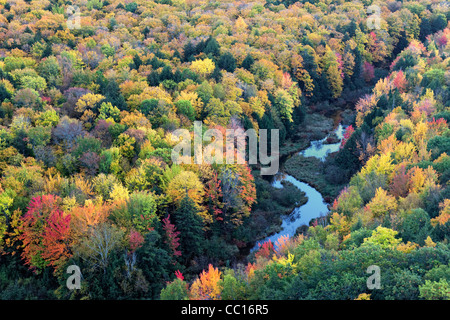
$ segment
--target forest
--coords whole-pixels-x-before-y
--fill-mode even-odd
[[[406,300],[450,300],[450,79],[450,6],[438,0],[397,1],[357,0],[214,0],[0,0],[0,300]],[[294,235],[263,242],[254,250],[255,243],[281,230],[281,218],[309,199],[289,181],[275,189],[270,176],[261,175],[261,166],[246,163],[176,164],[171,156],[176,143],[174,132],[179,128],[193,131],[194,121],[201,121],[204,129],[279,130],[280,170],[317,188],[324,197],[330,211],[298,229]],[[325,138],[340,121],[346,124],[339,150],[322,161],[297,155],[315,140]],[[367,288],[368,268],[375,265],[381,270],[381,288]],[[82,271],[79,289],[67,285],[71,265]]]

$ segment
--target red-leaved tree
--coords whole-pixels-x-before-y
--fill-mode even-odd
[[[170,213],[167,217],[162,220],[163,224],[163,230],[165,231],[166,237],[167,238],[166,242],[172,251],[173,255],[173,256],[178,257],[176,256],[181,256],[181,252],[178,248],[180,244],[179,242],[180,240],[179,236],[180,232],[175,230],[176,229],[175,225],[170,222]]]
[[[52,211],[47,219],[47,223],[44,228],[42,244],[46,250],[42,253],[42,258],[57,269],[66,259],[71,257],[70,244],[70,226],[71,216],[70,214],[66,214],[61,210]]]
[[[393,83],[396,88],[402,93],[405,92],[407,84],[407,81],[405,76],[402,70],[400,70],[395,76],[393,80]]]
[[[341,142],[340,148],[342,149],[345,145],[348,140],[354,132],[355,131],[352,125],[351,125],[347,127],[343,135],[343,138]]]
[[[23,245],[23,250],[21,257],[25,260],[25,264],[29,265],[32,270],[36,271],[50,265],[56,268],[62,264],[71,254],[69,249],[70,239],[70,215],[65,215],[59,206],[60,198],[53,195],[45,195],[32,198],[25,214],[22,218],[21,233],[20,239]]]
[[[219,180],[216,172],[214,172],[213,178],[207,183],[206,188],[206,193],[208,208],[213,217],[218,221],[223,221],[223,215],[222,217],[223,211],[223,205],[220,200],[222,196],[221,180]]]

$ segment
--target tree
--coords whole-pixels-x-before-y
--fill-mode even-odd
[[[192,61],[195,59],[194,56],[196,53],[195,47],[190,40],[184,47],[183,49],[184,53],[184,60],[185,62]]]
[[[97,114],[99,104],[106,98],[102,95],[98,94],[87,93],[78,99],[76,104],[75,109],[81,115],[80,119],[84,122],[85,129],[89,129],[93,126],[96,114]]]
[[[303,62],[303,57],[300,55],[293,55],[292,61],[291,62],[292,68],[292,72],[295,77],[297,80],[301,85],[301,89],[305,91],[306,93],[304,94],[308,97],[311,97],[313,93],[314,89],[314,84],[313,80],[307,70],[304,69]]]
[[[438,158],[442,153],[450,154],[450,139],[449,137],[441,136],[435,136],[428,140],[427,145],[427,150],[431,150],[431,159],[434,160]]]
[[[60,208],[60,198],[52,195],[45,195],[32,198],[28,207],[26,214],[22,217],[21,234],[20,239],[23,244],[23,251],[21,255],[27,265],[33,270],[38,271],[48,265],[56,267],[62,265],[67,258],[71,256],[69,249],[69,233],[70,215],[65,215]]]
[[[425,245],[425,241],[432,231],[432,228],[430,222],[430,218],[427,212],[420,208],[418,208],[407,213],[406,217],[403,220],[400,230],[400,234],[404,242],[409,241],[419,244],[421,246]]]
[[[221,296],[221,288],[220,283],[221,279],[221,273],[216,267],[215,269],[210,263],[207,271],[202,271],[199,278],[196,279],[192,284],[190,288],[190,299],[197,300],[219,300]]]
[[[403,163],[395,173],[394,177],[393,177],[389,186],[389,190],[391,194],[395,196],[396,198],[401,197],[405,197],[408,195],[410,187],[410,174],[406,171],[406,167]]]
[[[434,227],[438,225],[438,224],[443,225],[445,225],[450,219],[450,199],[446,199],[439,205],[441,210],[440,211],[439,215],[435,218],[432,219],[431,222]]]
[[[237,278],[235,273],[233,269],[224,271],[223,281],[221,283],[221,300],[241,300],[245,299],[245,289],[246,284],[243,279]]]
[[[133,192],[127,201],[127,206],[129,215],[134,228],[139,232],[144,233],[144,234],[149,231],[156,227],[159,222],[158,218],[156,214],[157,206],[154,195],[150,193],[145,191],[139,192]]]
[[[363,204],[362,199],[356,187],[351,185],[349,188],[344,188],[339,195],[333,206],[333,210],[336,210],[339,214],[343,214],[347,216],[352,216]]]
[[[373,229],[372,235],[369,237],[364,239],[364,241],[363,245],[376,244],[382,247],[383,249],[394,248],[401,242],[401,239],[398,239],[394,237],[398,234],[398,232],[391,229],[378,226],[374,231]]]
[[[425,280],[425,284],[419,286],[420,293],[420,297],[429,300],[450,300],[450,286],[448,282],[444,279],[440,279],[439,281],[435,281]]]
[[[218,57],[220,53],[220,46],[217,40],[211,36],[210,36],[204,44],[204,48],[202,50],[204,53],[212,58]]]
[[[252,177],[249,167],[246,165],[236,165],[228,167],[224,167],[218,176],[221,185],[222,203],[223,209],[222,220],[218,219],[225,225],[225,227],[230,229],[242,225],[245,218],[249,217],[251,213],[251,208],[256,200],[256,192],[253,175]]]
[[[68,258],[72,255],[69,246],[71,244],[70,233],[70,229],[71,215],[67,214],[60,210],[56,210],[50,214],[47,220],[47,224],[43,231],[42,236],[43,237],[42,244],[45,249],[41,256],[52,266],[58,268],[62,266]]]
[[[215,65],[213,61],[211,59],[207,58],[203,60],[197,60],[192,62],[190,68],[192,71],[198,73],[202,78],[206,77],[211,74],[214,70],[215,69]]]
[[[234,72],[236,68],[236,60],[232,54],[228,52],[225,52],[227,53],[222,54],[219,59],[218,62],[218,66],[219,68],[227,71],[228,72]]]
[[[364,80],[368,83],[370,83],[374,78],[374,69],[373,65],[366,61],[363,65],[362,75]]]
[[[88,261],[93,269],[100,268],[103,272],[105,274],[114,251],[120,247],[123,236],[123,232],[116,227],[106,222],[95,225],[92,229],[89,230],[88,235],[80,244],[79,248],[77,248],[77,253]]]
[[[114,142],[113,145],[119,148],[119,151],[122,156],[131,160],[134,156],[136,151],[135,150],[136,138],[132,137],[125,133],[121,133]]]
[[[180,241],[179,235],[180,233],[176,228],[174,224],[171,223],[170,218],[170,213],[167,217],[162,220],[163,226],[164,232],[165,230],[166,239],[166,243],[169,247],[174,257],[182,256],[182,252],[177,248],[180,246],[179,240]]]
[[[106,120],[111,119],[115,121],[115,122],[119,122],[120,118],[120,110],[109,102],[103,102],[100,106],[99,111],[99,115],[96,119],[102,119]]]
[[[294,101],[290,95],[287,91],[282,89],[278,89],[275,94],[275,106],[277,109],[279,113],[281,118],[287,122],[293,122],[293,117],[292,117],[294,109]]]
[[[198,205],[202,202],[202,198],[204,194],[204,187],[198,177],[194,172],[188,171],[182,171],[171,179],[167,186],[166,193],[175,203],[180,203],[185,196],[186,192],[191,199]]]
[[[97,104],[105,99],[105,97],[101,95],[97,94],[87,93],[79,98],[75,106],[75,110],[80,113],[84,113],[86,110],[93,109],[95,110],[97,108]]]
[[[29,107],[39,111],[43,110],[42,109],[42,100],[37,91],[31,88],[23,88],[18,90],[17,90],[14,95],[13,100],[14,105],[18,107]]]
[[[170,283],[164,288],[162,290],[160,295],[160,299],[163,300],[187,300],[189,296],[188,285],[186,282],[179,278],[176,278],[175,280]]]
[[[110,102],[113,106],[117,107],[119,110],[124,111],[122,110],[127,110],[127,104],[124,97],[121,92],[120,88],[116,80],[114,79],[109,79],[107,82],[106,86],[101,91],[105,98],[106,102]]]
[[[251,70],[252,66],[254,62],[254,58],[249,54],[247,54],[247,55],[242,62],[241,67],[247,70]]]
[[[395,87],[402,93],[405,92],[407,84],[406,76],[404,74],[402,70],[401,70],[399,71],[398,71],[394,78],[393,82]]]
[[[106,205],[93,204],[92,201],[87,201],[84,206],[75,206],[70,209],[69,213],[71,217],[71,231],[74,239],[80,239],[86,235],[100,223],[104,223],[110,214],[111,210],[111,207],[105,204]]]
[[[378,188],[373,199],[366,205],[366,208],[371,214],[374,218],[381,218],[392,213],[396,211],[398,206],[395,197],[388,195],[386,191],[382,188]]]
[[[4,237],[7,233],[9,225],[9,223],[8,223],[11,218],[12,212],[11,213],[10,209],[12,206],[14,199],[14,193],[15,192],[10,189],[8,189],[8,191],[0,193],[0,253],[2,252],[4,243],[5,245],[5,241]],[[7,238],[6,241],[8,241]]]
[[[342,139],[341,142],[340,148],[342,149],[345,145],[346,143],[350,138],[354,132],[355,131],[352,125],[351,125],[346,128]]]
[[[150,298],[155,299],[159,298],[161,291],[166,285],[174,271],[174,266],[172,263],[171,254],[162,248],[163,246],[162,239],[160,235],[157,231],[153,230],[145,234],[145,240],[141,247],[136,250],[138,268],[142,269],[144,275],[149,284],[149,291],[147,296]]]
[[[194,108],[189,100],[179,100],[175,102],[175,105],[179,114],[182,114],[188,117],[189,120],[194,121],[195,119],[196,113]]]
[[[199,255],[202,251],[203,233],[203,223],[202,219],[198,213],[197,207],[194,201],[186,194],[181,201],[177,209],[173,215],[173,219],[178,231],[180,232],[180,248],[186,260],[193,256]]]
[[[336,54],[328,47],[321,61],[323,70],[324,70],[332,92],[333,98],[339,97],[342,91],[343,87],[343,78],[342,65]]]

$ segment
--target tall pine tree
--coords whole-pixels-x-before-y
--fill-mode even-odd
[[[181,201],[178,208],[173,215],[174,222],[179,232],[180,230],[180,249],[186,259],[188,259],[201,253],[202,249],[203,233],[203,227],[202,218],[198,214],[198,210],[194,201],[186,194],[184,198]]]

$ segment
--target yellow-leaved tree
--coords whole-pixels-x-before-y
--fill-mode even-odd
[[[440,205],[440,215],[435,218],[431,219],[431,223],[433,226],[437,226],[438,224],[443,225],[445,225],[450,219],[450,199],[445,199]]]
[[[198,74],[203,77],[205,77],[209,75],[213,72],[215,68],[215,64],[214,63],[211,59],[207,58],[206,59],[193,61],[190,68],[194,72]]]
[[[380,187],[376,191],[375,195],[370,202],[366,205],[366,209],[371,213],[374,218],[383,217],[387,214],[392,213],[397,210],[398,205],[396,200],[394,196],[389,195],[385,190]]]

